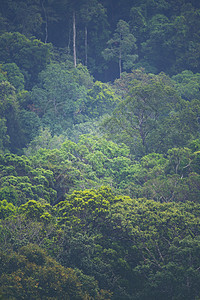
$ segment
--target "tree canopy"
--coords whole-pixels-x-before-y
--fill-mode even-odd
[[[9,0],[0,2],[0,299],[61,299],[94,300],[200,300],[200,68],[200,2],[196,0],[134,0],[40,0]]]

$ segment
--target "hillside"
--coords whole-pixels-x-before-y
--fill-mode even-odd
[[[158,300],[196,300],[200,299],[200,52],[200,2],[195,0],[165,1],[144,0],[140,1],[123,0],[19,0],[4,1],[0,2],[0,299],[31,299]]]

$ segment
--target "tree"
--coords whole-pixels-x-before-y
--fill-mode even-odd
[[[171,38],[173,30],[173,27],[169,19],[164,15],[158,14],[153,16],[151,20],[149,21],[148,26],[148,31],[147,29],[148,34],[147,39],[141,44],[142,48],[142,52],[144,56],[145,61],[146,61],[152,66],[156,69],[156,73],[164,71],[169,73],[170,68],[173,64],[175,60],[173,50],[171,43]]]
[[[140,42],[139,44],[145,40],[147,28],[147,22],[144,16],[144,9],[141,8],[143,7],[137,7],[133,6],[130,11],[130,28],[137,40],[137,45],[139,41]]]
[[[171,41],[176,57],[176,60],[172,68],[172,72],[177,74],[185,70],[190,70],[194,72],[198,72],[199,62],[199,58],[200,38],[199,40],[200,24],[199,17],[200,13],[200,9],[195,8],[191,3],[185,3],[182,9],[181,14],[175,17],[173,23],[174,33],[173,38]]]
[[[84,2],[86,0],[73,0],[75,1],[64,0],[63,3],[63,7],[64,11],[69,12],[70,15],[72,20],[72,24],[73,40],[73,54],[74,66],[76,69],[77,63],[77,40],[76,42],[77,34],[77,13]],[[69,38],[70,40],[70,37]]]
[[[52,171],[39,168],[35,168],[31,166],[31,161],[24,156],[21,157],[13,154],[12,155],[6,154],[1,156],[1,162],[0,160],[1,170],[0,198],[0,200],[6,200],[12,203],[17,206],[25,203],[30,200],[35,200],[39,201],[43,199],[44,200],[50,203],[54,203],[56,196],[56,191],[52,187],[53,179],[53,175]]]
[[[16,89],[18,91],[20,91],[24,89],[25,80],[24,77],[23,73],[20,70],[18,66],[14,63],[6,63],[8,64],[3,64],[1,68],[3,72],[5,72],[7,79]]]
[[[7,200],[3,199],[5,200],[0,201],[0,219],[4,219],[10,216],[10,215],[14,215],[16,213],[17,209],[12,203],[7,202]]]
[[[46,44],[48,40],[50,31],[49,29],[49,25],[53,23],[55,23],[54,24],[59,22],[60,17],[56,11],[54,6],[55,4],[56,6],[55,1],[42,0],[40,2],[42,9],[42,10],[41,14],[43,19],[43,23],[45,23],[44,30],[44,43]],[[58,6],[59,8],[59,5]]]
[[[172,76],[172,80],[176,81],[175,82],[177,91],[178,91],[183,99],[190,101],[197,99],[200,100],[200,95],[199,91],[200,87],[200,75],[199,73],[195,73],[195,75],[192,71],[186,70],[185,69],[182,73]]]
[[[37,35],[40,39],[41,35],[41,29],[43,21],[42,18],[41,14],[40,1],[36,0],[32,1],[32,0],[25,1],[21,0],[18,1],[14,0],[11,0],[4,2],[1,8],[3,13],[5,17],[7,17],[8,26],[7,31],[11,32],[16,31],[27,36]]]
[[[34,87],[32,91],[31,98],[33,107],[42,121],[43,127],[50,127],[52,134],[58,134],[70,127],[75,123],[77,118],[82,115],[75,113],[79,111],[86,95],[86,89],[83,83],[79,84],[79,78],[81,82],[81,77],[78,70],[71,69],[69,69],[67,64],[61,63],[53,63],[48,65],[47,69],[41,73],[39,77],[40,81],[39,85]]]
[[[88,27],[93,19],[96,18],[98,19],[99,17],[102,13],[104,9],[102,5],[96,0],[87,0],[82,6],[80,10],[80,18],[84,25],[85,25],[84,31],[85,39],[84,37],[85,55],[85,60],[84,62],[87,67],[88,63]]]
[[[50,56],[50,48],[51,48],[50,44],[45,44],[40,41],[36,39],[29,39],[23,35],[17,32],[11,33],[12,32],[7,32],[0,36],[0,63],[14,63],[18,66],[25,76],[26,88],[32,87],[37,78],[38,74],[45,68],[49,60]]]
[[[80,230],[87,233],[91,230],[95,230],[95,226],[103,221],[108,212],[109,207],[114,200],[114,196],[111,190],[105,187],[102,187],[96,191],[94,190],[75,191],[70,195],[67,196],[65,200],[60,202],[56,206],[57,211],[61,224],[64,223],[67,225],[72,227],[74,231]]]
[[[119,101],[119,99],[116,94],[114,89],[109,85],[103,83],[99,81],[96,81],[93,85],[91,89],[88,90],[86,99],[85,104],[84,112],[82,112],[88,116],[88,117],[92,119],[96,118],[105,114],[111,113],[112,111],[116,106]]]
[[[2,144],[3,147],[9,148],[14,152],[21,148],[24,142],[23,136],[23,132],[21,126],[19,118],[19,105],[17,97],[15,88],[7,81],[2,81],[0,84],[0,115],[2,126],[1,131],[5,132],[5,137],[2,139],[4,140]],[[6,127],[6,133],[5,130],[5,125]],[[17,140],[16,136],[18,136]],[[9,145],[8,143],[9,140]]]
[[[2,266],[8,266],[5,268],[0,270],[0,281],[1,285],[0,292],[3,297],[7,298],[14,297],[18,299],[22,298],[26,299],[35,298],[44,298],[48,299],[52,298],[69,299],[71,298],[76,299],[83,299],[86,297],[90,297],[87,291],[83,292],[80,282],[74,270],[69,268],[65,268],[59,264],[53,259],[48,256],[44,250],[37,246],[31,244],[21,248],[18,253],[14,252],[10,252],[7,256],[1,252],[1,260]]]
[[[143,76],[140,80],[136,80],[131,83],[129,90],[129,94],[127,98],[119,103],[112,116],[107,118],[104,122],[105,129],[110,133],[110,137],[114,138],[115,141],[125,142],[131,149],[132,153],[143,155],[152,152],[164,152],[175,145],[178,146],[185,146],[187,142],[186,141],[194,137],[192,135],[198,135],[198,117],[199,113],[198,109],[194,109],[195,105],[193,104],[189,104],[180,98],[173,87],[172,83],[167,75],[160,73],[162,74],[156,75],[148,74]]]
[[[107,42],[108,48],[107,48],[103,51],[103,55],[106,60],[118,60],[119,70],[119,74],[121,78],[122,69],[130,69],[132,68],[134,63],[137,58],[137,55],[132,55],[132,51],[136,50],[136,40],[135,38],[130,32],[128,23],[122,20],[120,20],[117,25],[117,27],[114,34],[112,39],[111,39]]]

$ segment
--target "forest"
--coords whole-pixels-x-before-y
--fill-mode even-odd
[[[0,0],[0,299],[19,300],[23,299],[112,300],[200,300],[200,0]]]

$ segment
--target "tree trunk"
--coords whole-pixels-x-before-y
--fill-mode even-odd
[[[75,69],[77,65],[76,58],[76,23],[75,10],[73,13],[73,50],[74,64]]]
[[[121,48],[119,51],[119,71],[120,77],[121,79],[122,67],[122,59]]]
[[[85,65],[87,66],[88,57],[88,53],[87,40],[88,33],[87,30],[87,26],[85,26]]]
[[[68,41],[67,50],[67,54],[70,54],[71,38],[71,28],[69,25],[69,32]],[[71,25],[71,24],[70,23],[70,25]]]

